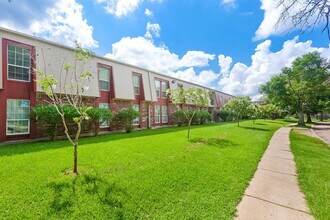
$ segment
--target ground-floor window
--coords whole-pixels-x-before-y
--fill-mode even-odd
[[[109,120],[104,118],[100,118],[100,122],[99,125],[100,123],[100,128],[106,128],[110,127],[110,124]],[[100,103],[99,106],[99,108],[105,109],[109,109],[109,103]]]
[[[8,99],[7,102],[7,108],[6,133],[8,135],[9,135],[29,134],[30,116],[30,101],[28,100],[12,99]]]
[[[168,121],[167,106],[162,106],[162,123],[167,123]]]
[[[157,105],[155,107],[155,123],[160,123],[160,107],[161,106]]]
[[[133,125],[139,125],[140,123],[140,117],[136,117],[133,122]],[[134,110],[139,111],[139,106],[140,105],[136,104],[132,107],[134,107]]]

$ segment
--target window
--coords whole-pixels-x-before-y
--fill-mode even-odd
[[[162,98],[167,98],[166,92],[167,88],[167,83],[165,82],[161,82],[162,88]]]
[[[110,123],[108,119],[100,118],[99,120],[100,128],[106,128],[110,127]],[[99,108],[104,109],[109,109],[109,103],[100,103],[99,106]]]
[[[167,107],[168,106],[162,106],[162,123],[167,123],[168,122]]]
[[[17,46],[12,45],[8,45],[8,79],[18,80],[22,81],[26,81],[29,82],[30,80],[31,58],[31,53],[29,49],[27,49]]]
[[[30,114],[30,101],[28,100],[8,99],[7,102],[7,122],[6,131],[7,135],[28,134],[29,134]]]
[[[155,107],[155,123],[160,123],[160,107],[161,106],[157,105]]]
[[[133,125],[139,125],[140,123],[140,118],[138,117],[136,117],[133,122]],[[135,104],[134,106],[134,110],[139,111],[139,105]]]
[[[160,97],[160,86],[161,82],[157,80],[155,80],[155,84],[157,97],[161,98]]]
[[[140,91],[140,77],[137,75],[133,75],[133,81],[134,93],[135,95],[139,95]]]
[[[100,86],[100,90],[102,90],[109,91],[110,87],[110,70],[106,68],[100,67],[99,68],[99,76]]]

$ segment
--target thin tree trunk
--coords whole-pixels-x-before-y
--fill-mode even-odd
[[[237,120],[238,126],[239,128],[239,115],[237,115]]]
[[[78,128],[75,136],[74,143],[74,164],[73,173],[78,174],[78,142],[81,130],[81,122],[77,122],[77,126]]]
[[[322,111],[320,114],[320,121],[323,121],[324,120],[324,116]]]
[[[299,113],[299,117],[298,124],[300,126],[305,126],[304,117],[304,112],[300,111]]]
[[[311,114],[309,113],[305,114],[307,115],[307,119],[306,123],[312,123]]]

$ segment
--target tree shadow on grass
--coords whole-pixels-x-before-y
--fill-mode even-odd
[[[188,150],[191,149],[197,148],[204,144],[207,146],[223,148],[230,147],[234,147],[239,145],[229,140],[222,138],[216,137],[214,138],[194,138],[189,140],[193,145],[187,147]]]
[[[85,201],[88,203],[92,202],[101,206],[102,210],[107,214],[109,218],[120,219],[124,218],[123,204],[128,197],[127,192],[123,189],[119,187],[114,183],[111,183],[96,175],[90,174],[83,174],[74,177],[72,180],[64,182],[52,182],[47,185],[52,190],[52,197],[49,206],[49,215],[58,218],[64,218],[69,216],[76,211],[79,210]]]
[[[252,130],[265,131],[270,131],[270,129],[261,128],[255,127],[244,126],[240,126],[240,128]]]

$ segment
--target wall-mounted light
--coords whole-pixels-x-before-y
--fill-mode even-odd
[[[175,82],[176,84],[176,80],[172,80],[173,85]]]

